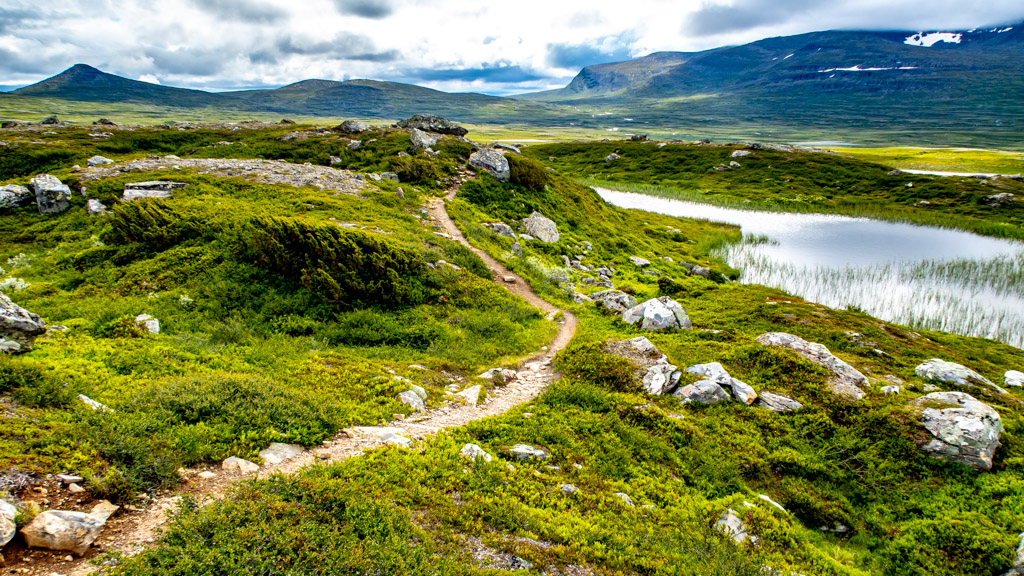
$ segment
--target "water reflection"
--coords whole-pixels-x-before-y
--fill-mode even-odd
[[[746,243],[726,247],[719,256],[743,273],[741,281],[776,287],[809,300],[837,308],[855,306],[876,317],[915,327],[992,338],[1024,348],[1024,244],[954,230],[831,215],[792,214],[738,210],[644,195],[597,189],[602,198],[614,205],[691,218],[698,218],[740,225],[746,236],[767,236],[772,242]]]

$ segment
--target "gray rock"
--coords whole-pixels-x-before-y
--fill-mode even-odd
[[[17,529],[15,519],[18,513],[18,509],[12,504],[0,498],[0,549],[12,540],[16,534]]]
[[[426,390],[422,387],[414,384],[410,384],[410,390],[413,392],[423,400],[427,400],[428,396]],[[427,370],[427,369],[423,367],[419,367],[416,369]],[[411,365],[410,368],[416,367],[419,365]]]
[[[867,378],[860,372],[844,361],[836,357],[823,345],[816,343],[812,343],[793,335],[785,333],[767,333],[758,337],[756,341],[761,344],[791,349],[802,357],[827,369],[833,373],[830,382],[830,390],[837,394],[854,399],[863,399],[864,393],[860,387],[868,384]]]
[[[1011,387],[1020,387],[1024,386],[1024,372],[1013,370],[1011,370],[1004,373],[1004,385]]]
[[[642,386],[647,393],[653,395],[662,395],[671,391],[679,381],[679,373],[674,365],[670,364],[665,360],[647,368],[642,378]]]
[[[87,210],[88,214],[93,216],[98,215],[106,214],[107,212],[106,206],[96,199],[89,199],[87,202]]]
[[[114,161],[108,158],[99,155],[95,155],[87,160],[87,165],[91,167],[96,166],[110,164],[114,163]]]
[[[5,185],[0,187],[0,209],[12,209],[30,203],[34,197],[33,192],[24,186],[16,185]]]
[[[493,143],[492,147],[499,149],[510,151],[518,155],[521,154],[520,149],[516,146],[505,143]]]
[[[247,460],[233,456],[232,456],[225,459],[222,463],[222,469],[226,471],[237,470],[244,474],[253,474],[259,470],[259,465]]]
[[[159,334],[160,330],[160,323],[157,319],[148,314],[141,314],[135,317],[136,322],[150,334]]]
[[[989,470],[992,465],[992,458],[998,446],[1003,427],[999,414],[991,407],[962,392],[934,392],[914,400],[910,404],[922,425],[934,438],[920,449],[942,460],[961,463],[982,470]]]
[[[520,259],[523,255],[522,247],[519,242],[515,242],[511,247],[513,254]]]
[[[560,487],[561,492],[565,495],[571,495],[575,494],[579,492],[578,488],[570,484],[561,484]]]
[[[604,160],[605,163],[609,163],[619,159],[621,158],[618,154],[612,153],[605,157]]]
[[[465,389],[453,395],[464,401],[467,405],[474,406],[478,404],[480,395],[482,390],[482,386],[476,385]]]
[[[368,123],[352,120],[346,120],[334,129],[336,131],[347,134],[355,134],[364,132],[370,129],[370,125]]]
[[[601,303],[607,310],[616,313],[622,313],[637,306],[636,299],[632,296],[616,290],[606,290],[591,294],[590,297],[593,301]]]
[[[0,351],[12,354],[29,352],[36,338],[46,333],[46,326],[39,316],[19,306],[4,294],[0,292]]]
[[[497,179],[502,182],[508,182],[510,178],[510,169],[508,161],[502,152],[489,148],[484,148],[474,153],[470,156],[469,163],[474,168],[487,171]]]
[[[584,304],[592,303],[594,301],[590,297],[578,292],[573,292],[572,295],[573,301],[577,304],[583,305]]]
[[[643,258],[633,256],[628,259],[635,265],[642,268],[643,267],[650,266],[651,262]]]
[[[548,458],[548,454],[544,450],[523,444],[515,444],[509,451],[510,455],[522,461],[533,459],[544,460]]]
[[[468,132],[468,130],[444,118],[432,115],[424,114],[417,114],[408,119],[398,122],[398,127],[409,129],[413,128],[428,132],[458,136],[465,136]]]
[[[476,461],[478,459],[482,459],[486,462],[492,462],[492,456],[479,446],[468,442],[460,451],[460,455],[472,461]]]
[[[695,383],[683,387],[676,391],[673,395],[681,400],[683,404],[693,402],[703,404],[711,404],[728,401],[730,397],[720,385],[711,380],[702,380]]]
[[[360,149],[363,143],[359,140],[354,140],[347,145],[347,149],[355,151]]]
[[[550,219],[537,212],[533,212],[523,222],[525,233],[545,243],[557,243],[560,239],[560,235],[554,222]]]
[[[273,443],[267,448],[259,452],[259,455],[267,465],[276,465],[299,456],[304,451],[304,447],[295,444]]]
[[[379,176],[383,179],[397,182],[400,181],[399,176],[394,172],[382,172]]]
[[[118,508],[105,500],[96,505],[90,513],[53,510],[43,512],[36,516],[31,523],[21,531],[29,546],[45,548],[53,550],[66,550],[82,556],[98,537],[107,520]]]
[[[801,409],[803,406],[801,403],[786,396],[769,392],[761,392],[756,405],[777,413],[783,413],[790,412]]]
[[[493,223],[484,223],[483,226],[499,235],[510,238],[514,240],[516,239],[516,235],[511,227],[503,222],[497,222]]]
[[[737,544],[741,544],[748,539],[747,529],[744,523],[731,508],[723,512],[720,518],[715,524],[715,528],[726,536],[732,538]]]
[[[59,118],[55,115],[44,118],[38,124],[45,125],[56,125],[60,123]]]
[[[145,182],[126,183],[122,196],[122,201],[128,202],[140,199],[151,198],[170,198],[175,191],[185,188],[187,184],[178,182],[164,181],[145,181]]]
[[[413,444],[413,440],[405,436],[392,432],[391,433],[387,433],[381,436],[380,439],[383,443],[390,445],[395,445],[404,448],[410,448]]]
[[[901,391],[901,387],[897,385],[889,385],[881,388],[882,393],[885,395],[898,395]]]
[[[1015,195],[1012,193],[1001,193],[999,194],[987,196],[982,199],[982,203],[994,207],[1002,207],[1011,204],[1015,202]]]
[[[492,368],[480,374],[478,377],[485,379],[490,380],[496,384],[508,384],[518,379],[518,374],[515,370],[500,368]]]
[[[47,174],[42,174],[31,179],[31,184],[35,192],[37,204],[40,214],[47,215],[57,214],[65,211],[70,205],[71,190],[54,176]]]
[[[758,395],[752,387],[738,379],[732,378],[730,385],[731,390],[735,399],[749,406],[755,403],[758,399]]]
[[[408,390],[400,393],[398,396],[398,400],[411,408],[414,412],[423,412],[427,409],[423,399],[413,390]]]
[[[413,149],[425,149],[436,145],[440,137],[436,135],[432,135],[413,127],[410,131],[410,136],[412,143]]]
[[[622,320],[628,324],[634,325],[638,323],[641,329],[654,331],[663,330],[690,330],[692,326],[686,311],[679,303],[667,296],[662,296],[645,302],[622,312]]]
[[[740,158],[749,156],[752,152],[745,150],[734,150],[730,156],[732,158]]]
[[[622,503],[627,506],[631,508],[635,508],[635,505],[633,501],[630,496],[622,492],[617,492],[612,495],[619,498]]]
[[[917,366],[915,370],[916,374],[922,378],[962,386],[988,386],[1002,393],[1007,393],[1004,389],[996,385],[976,372],[962,365],[935,358],[927,361]]]

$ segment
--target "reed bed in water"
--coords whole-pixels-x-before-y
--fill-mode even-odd
[[[811,266],[775,261],[762,250],[771,243],[762,238],[750,238],[742,243],[718,248],[717,255],[742,272],[741,282],[770,286],[834,308],[856,307],[876,317],[919,329],[936,330],[964,335],[990,338],[1024,349],[1024,252],[982,260],[899,262],[862,266]]]

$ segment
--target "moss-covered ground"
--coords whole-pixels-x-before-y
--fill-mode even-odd
[[[537,291],[580,317],[576,339],[556,359],[565,376],[536,400],[503,415],[439,434],[410,450],[390,447],[347,461],[239,485],[232,497],[204,506],[187,499],[159,542],[149,552],[112,562],[115,574],[495,574],[470,553],[485,549],[528,561],[534,573],[665,574],[779,574],[996,575],[1009,569],[1024,517],[1024,452],[1021,394],[963,388],[999,411],[1005,430],[991,472],[928,458],[916,448],[927,437],[906,405],[930,384],[913,373],[920,361],[935,356],[965,364],[992,380],[1024,365],[1024,351],[991,341],[909,330],[851,310],[830,310],[767,288],[728,283],[736,273],[710,257],[712,249],[740,237],[736,228],[614,208],[574,181],[593,149],[537,147],[527,154],[559,169],[553,172],[528,159],[513,158],[513,183],[503,184],[484,174],[465,184],[447,209],[468,239],[526,278]],[[315,444],[349,423],[374,423],[402,409],[390,370],[426,385],[434,398],[451,379],[531,353],[549,339],[554,328],[534,310],[475,274],[487,275],[470,253],[436,236],[417,216],[424,200],[462,167],[469,148],[452,141],[439,158],[403,157],[409,137],[399,132],[371,134],[355,153],[328,134],[297,143],[277,141],[287,129],[208,134],[152,131],[105,153],[118,160],[154,153],[198,156],[269,157],[326,164],[341,152],[342,166],[368,171],[403,168],[402,181],[373,184],[362,198],[183,173],[172,176],[191,185],[172,199],[121,206],[114,199],[124,182],[172,175],[135,174],[89,186],[89,194],[114,207],[110,216],[89,218],[77,194],[68,213],[46,219],[28,207],[0,215],[0,265],[30,285],[11,298],[68,330],[51,332],[31,353],[1,360],[4,414],[0,430],[2,466],[35,472],[82,472],[94,493],[131,501],[137,491],[174,485],[177,465],[253,455],[272,440]],[[701,407],[643,394],[621,362],[601,351],[600,342],[642,334],[594,306],[573,304],[570,289],[583,275],[562,263],[581,254],[586,266],[610,265],[615,285],[643,299],[669,294],[687,309],[695,330],[647,335],[678,366],[717,361],[755,389],[791,395],[806,407],[787,415],[732,403]],[[901,395],[883,395],[877,381],[859,403],[829,393],[826,371],[789,352],[760,346],[753,339],[767,330],[788,332],[825,345],[873,379],[892,375],[905,381]],[[887,171],[832,155],[813,155],[815,171],[801,157],[771,159],[811,188],[824,171],[848,187]],[[6,182],[23,182],[36,170],[47,169],[75,184],[70,167],[98,150],[92,140],[58,132],[47,164],[5,173]],[[508,239],[480,225],[500,220],[513,224],[536,209],[555,221],[562,235],[558,243],[522,242],[519,256]],[[737,545],[712,527],[731,506],[758,541]],[[519,462],[507,454],[517,442],[542,447],[551,457],[543,462]],[[161,335],[143,335],[126,319],[142,312],[161,318]],[[467,441],[479,444],[496,459],[470,463],[457,454]],[[726,161],[732,149],[699,148],[694,166]],[[112,412],[88,412],[72,399],[81,392],[114,408]],[[649,259],[662,276],[646,275],[628,262],[631,255]],[[709,267],[711,280],[685,274],[684,263]],[[340,229],[336,222],[352,222],[387,234]],[[32,159],[42,145],[19,144],[18,153]],[[627,179],[626,168],[590,177]],[[441,257],[463,268],[425,267]],[[406,368],[413,362],[427,365],[430,377]],[[879,193],[866,183],[851,199]],[[383,262],[385,275],[366,271]]]

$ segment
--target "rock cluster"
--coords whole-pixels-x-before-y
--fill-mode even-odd
[[[622,320],[628,324],[634,325],[639,324],[640,329],[653,331],[668,330],[691,330],[692,325],[685,309],[676,301],[666,296],[662,296],[642,303],[622,312]]]
[[[514,239],[518,238],[511,226],[502,222],[495,222],[493,223],[487,223],[481,224],[486,228],[494,232],[499,235]]]
[[[865,395],[861,388],[869,383],[866,376],[844,361],[836,357],[822,344],[809,342],[792,334],[782,333],[767,333],[758,337],[756,341],[761,344],[790,349],[806,359],[827,369],[833,373],[830,383],[830,390],[837,394],[854,399],[861,399]]]
[[[729,395],[724,392],[727,388],[735,399],[747,405],[753,404],[759,397],[752,387],[731,376],[719,362],[712,363],[695,365],[687,369],[687,373],[705,377],[704,379],[692,385],[696,387],[692,392],[698,394],[709,394],[710,397],[728,399]],[[675,394],[685,402],[694,401],[700,402],[700,400],[690,398],[688,393],[684,391],[689,385]]]
[[[8,297],[0,292],[0,352],[12,353],[22,353],[30,351],[36,338],[46,333],[46,326],[39,316],[17,305]]]
[[[637,306],[636,299],[631,295],[615,290],[604,290],[590,295],[589,298],[595,302],[598,302],[608,310],[615,313],[623,313]]]
[[[924,427],[934,438],[920,449],[942,460],[959,463],[983,470],[989,470],[992,465],[992,458],[998,446],[1003,427],[999,414],[991,407],[962,392],[935,392],[919,398],[910,403]]]

